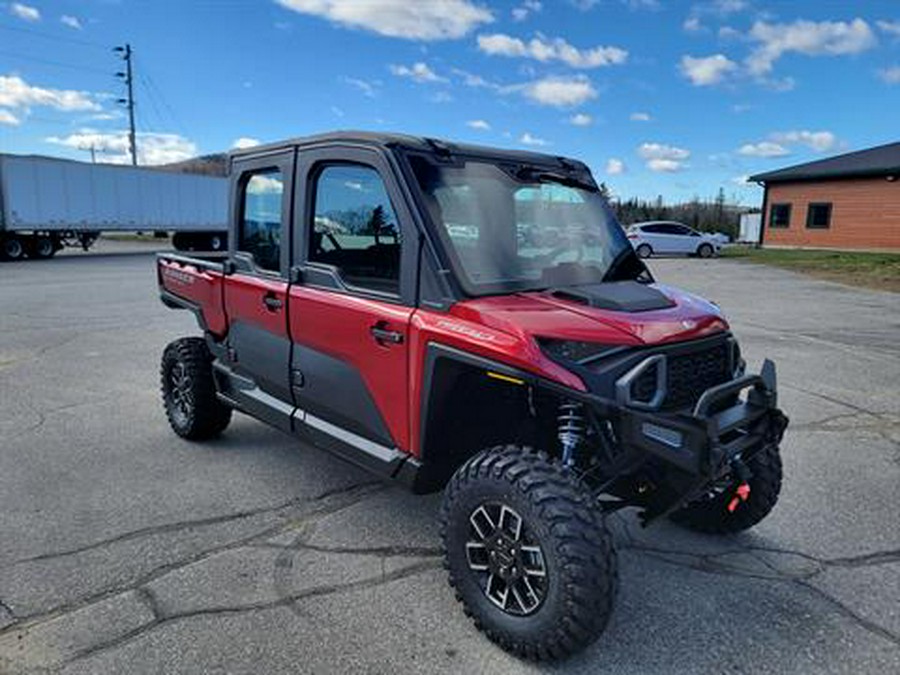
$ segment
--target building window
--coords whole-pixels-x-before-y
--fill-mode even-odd
[[[771,205],[769,228],[788,228],[790,224],[791,208],[791,203],[776,203]]]
[[[828,229],[830,225],[832,207],[832,203],[810,203],[808,209],[806,227],[810,229]]]
[[[242,197],[242,215],[237,246],[238,251],[252,255],[255,265],[262,270],[277,272],[280,268],[280,250],[282,215],[282,204],[284,193],[282,174],[276,168],[252,173],[245,179]]]
[[[378,172],[370,167],[358,165],[328,166],[319,174],[316,187],[314,226],[310,244],[309,260],[335,266],[343,279],[352,286],[384,293],[399,294],[401,236],[399,225],[385,186]]]

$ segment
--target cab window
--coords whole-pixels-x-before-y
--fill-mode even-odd
[[[316,179],[314,220],[309,248],[309,261],[335,266],[344,282],[351,286],[380,293],[399,294],[401,234],[399,224],[384,183],[377,171],[371,167],[360,165],[334,165],[323,168]]]
[[[237,247],[238,251],[251,255],[257,268],[268,271],[278,272],[280,268],[280,257],[282,206],[284,195],[284,183],[281,171],[277,169],[268,169],[248,174],[243,183],[241,217]]]

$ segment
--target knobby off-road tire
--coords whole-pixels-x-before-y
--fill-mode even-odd
[[[177,340],[169,344],[164,351],[161,364],[161,382],[163,403],[168,421],[177,435],[190,440],[202,440],[212,438],[220,434],[230,423],[232,410],[218,400],[212,371],[212,357],[203,338],[190,337]]]
[[[746,463],[752,474],[748,482],[751,491],[748,500],[739,504],[734,512],[728,512],[727,505],[731,498],[730,490],[706,499],[696,501],[673,513],[671,518],[674,522],[696,531],[712,534],[732,534],[749,529],[764,519],[774,507],[779,497],[782,481],[782,464],[778,446],[768,446],[750,459]]]
[[[535,660],[561,659],[586,647],[604,631],[611,613],[617,588],[617,560],[612,537],[585,486],[568,470],[541,453],[516,446],[498,446],[475,455],[455,473],[446,490],[441,511],[441,529],[445,566],[457,597],[477,627],[502,648],[518,656]],[[507,590],[505,601],[502,591],[504,584]]]

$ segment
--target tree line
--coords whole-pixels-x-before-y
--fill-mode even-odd
[[[699,231],[710,232],[722,232],[734,238],[739,234],[740,215],[756,210],[727,202],[724,190],[720,188],[715,198],[708,200],[701,200],[698,196],[687,202],[676,204],[665,204],[661,195],[654,200],[646,200],[637,198],[621,199],[612,198],[609,188],[602,182],[599,189],[608,200],[618,220],[625,226],[639,222],[658,220],[667,220],[680,222]]]

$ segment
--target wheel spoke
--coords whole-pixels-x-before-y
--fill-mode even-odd
[[[493,534],[497,527],[494,522],[490,517],[484,505],[482,505],[471,514],[470,518],[470,522],[478,535],[482,540],[486,539]]]
[[[469,568],[474,571],[489,571],[487,547],[482,543],[471,541],[466,544],[466,551]]]
[[[505,505],[502,505],[500,512],[499,523],[498,525],[500,529],[511,536],[514,541],[518,541],[521,535],[522,525],[522,518],[514,511]]]
[[[538,577],[546,577],[546,569],[544,563],[543,555],[539,546],[522,546],[520,550],[523,554],[522,568],[526,575]]]
[[[509,586],[503,581],[496,578],[492,573],[488,578],[486,589],[487,597],[499,607],[503,610],[506,610],[509,594]]]

